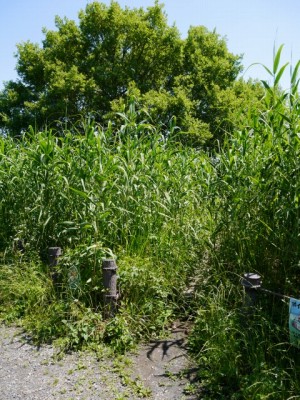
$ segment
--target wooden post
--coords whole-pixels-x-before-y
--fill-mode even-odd
[[[113,317],[115,313],[116,309],[118,296],[117,289],[117,267],[116,263],[114,259],[103,259],[102,262],[103,281],[104,289],[104,317]]]
[[[62,254],[62,249],[59,247],[51,247],[49,248],[48,249],[48,256],[50,269],[50,273],[53,283],[56,284],[57,282],[58,275],[54,268],[58,263],[59,258]]]
[[[251,307],[255,305],[257,301],[257,289],[260,289],[262,284],[261,277],[259,274],[251,273],[245,273],[242,278],[241,283],[245,290],[246,295],[245,304],[247,308]]]

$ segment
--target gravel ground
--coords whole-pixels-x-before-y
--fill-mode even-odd
[[[135,354],[131,354],[121,358],[104,357],[99,360],[96,356],[86,352],[81,352],[70,354],[65,354],[61,360],[57,358],[55,349],[50,346],[43,346],[39,348],[30,344],[30,340],[20,329],[0,325],[0,400],[46,400],[50,399],[63,400],[69,399],[92,400],[100,399],[111,400],[135,399],[146,398],[156,400],[193,400],[201,398],[194,393],[197,389],[195,381],[196,370],[188,359],[185,346],[186,333],[185,328],[180,325],[175,326],[171,336],[168,340],[154,341],[146,345],[142,345]]]

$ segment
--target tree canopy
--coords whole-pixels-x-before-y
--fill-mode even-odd
[[[17,68],[19,80],[6,82],[4,89],[0,94],[0,129],[13,136],[17,136],[31,125],[39,129],[45,126],[55,128],[64,121],[76,121],[82,115],[92,115],[98,122],[103,123],[117,107],[124,108],[133,87],[138,102],[148,113],[154,122],[158,122],[167,129],[174,115],[185,139],[201,143],[212,137],[220,136],[225,128],[229,128],[228,119],[234,108],[238,99],[247,103],[247,109],[253,98],[258,100],[261,93],[258,85],[241,82],[237,85],[236,80],[241,70],[241,57],[230,53],[227,48],[226,41],[215,32],[210,32],[204,26],[191,27],[186,38],[182,39],[175,25],[169,27],[163,7],[157,0],[153,6],[146,8],[122,9],[118,2],[112,1],[109,6],[98,2],[89,3],[85,9],[80,11],[78,24],[71,19],[55,17],[56,30],[43,29],[44,39],[41,46],[27,41],[17,45]],[[246,91],[240,89],[245,85]]]

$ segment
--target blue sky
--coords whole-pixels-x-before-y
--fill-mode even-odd
[[[259,62],[269,67],[272,65],[273,50],[274,42],[277,47],[281,44],[285,45],[281,61],[296,63],[300,58],[300,0],[164,0],[165,8],[170,25],[175,23],[184,38],[190,26],[204,25],[210,30],[215,29],[223,37],[227,37],[227,45],[230,51],[235,54],[244,54],[243,63],[245,69],[253,63]],[[16,50],[16,43],[29,40],[40,44],[43,37],[42,28],[54,29],[54,15],[76,19],[79,10],[84,8],[92,0],[14,0],[10,1],[0,0],[0,89],[3,88],[3,81],[18,79],[15,69],[16,61],[14,54]],[[120,6],[139,7],[147,7],[154,4],[154,0],[119,0]],[[245,78],[251,77],[261,79],[267,78],[263,68],[255,65],[246,71]],[[284,88],[288,88],[289,83],[289,72],[282,82]],[[111,0],[102,0],[103,3],[109,4]]]

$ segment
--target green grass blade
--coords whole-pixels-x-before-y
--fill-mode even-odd
[[[278,68],[280,61],[281,53],[284,46],[283,43],[279,48],[274,57],[273,68],[273,74],[275,75],[278,69]]]
[[[300,60],[299,60],[296,65],[293,71],[292,72],[291,81],[291,85],[294,86],[296,84],[298,72],[300,65]]]
[[[283,65],[280,69],[278,73],[275,78],[274,85],[274,86],[278,85],[279,82],[285,70],[289,63],[287,63]]]

